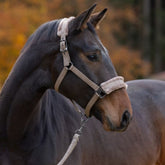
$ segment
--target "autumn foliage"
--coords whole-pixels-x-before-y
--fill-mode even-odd
[[[15,0],[10,1],[8,0],[0,1],[0,66],[0,86],[2,86],[19,54],[28,37],[33,33],[38,26],[44,22],[63,17],[67,17],[73,15],[77,15],[77,14],[91,6],[95,1],[84,0],[47,0],[49,1],[42,0],[38,1],[34,0],[21,0],[23,1]],[[126,80],[140,78],[144,77],[148,75],[150,71],[150,65],[142,59],[140,51],[136,49],[131,45],[131,41],[124,45],[124,41],[127,37],[125,33],[128,29],[124,32],[122,27],[118,19],[125,19],[130,22],[136,26],[140,24],[137,18],[133,8],[117,9],[113,7],[110,2],[105,0],[104,2],[99,2],[98,8],[97,10],[107,7],[110,9],[104,21],[100,24],[100,28],[98,31],[100,37],[104,44],[108,49],[112,60],[119,74],[124,76]],[[121,39],[123,43],[117,41]]]

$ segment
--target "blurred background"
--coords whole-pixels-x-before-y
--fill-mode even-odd
[[[64,17],[75,16],[90,7],[95,2],[98,4],[96,12],[101,10],[105,7],[109,9],[104,20],[100,25],[100,29],[98,29],[98,34],[104,44],[109,51],[110,57],[119,75],[124,76],[126,80],[129,80],[145,78],[152,78],[165,79],[165,61],[165,0],[102,0],[98,1],[94,0],[23,0],[0,0],[0,88],[1,88],[20,52],[27,39],[35,30],[41,24],[48,21]]]

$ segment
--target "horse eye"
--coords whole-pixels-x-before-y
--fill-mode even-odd
[[[98,55],[97,54],[93,54],[91,55],[87,55],[87,57],[89,60],[95,62],[93,61],[98,61]]]

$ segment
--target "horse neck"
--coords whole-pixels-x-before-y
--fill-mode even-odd
[[[52,87],[52,83],[50,71],[49,72],[50,62],[55,58],[50,54],[57,52],[57,47],[56,43],[49,43],[47,44],[39,45],[32,49],[28,50],[21,55],[17,61],[13,69],[5,83],[0,94],[0,140],[6,138],[7,135],[10,140],[16,141],[22,137],[24,129],[27,124],[30,117],[33,113],[33,111],[37,110],[37,105],[42,96],[47,89]]]

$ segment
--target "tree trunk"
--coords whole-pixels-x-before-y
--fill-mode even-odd
[[[147,61],[151,61],[150,50],[150,44],[151,46],[150,41],[151,28],[150,23],[150,5],[151,7],[150,2],[151,4],[150,0],[143,0],[143,13],[142,11],[143,15],[143,26],[142,28],[143,32],[142,36],[143,34],[142,39],[142,48],[143,56]]]
[[[155,50],[154,65],[154,71],[156,72],[160,72],[162,68],[162,62],[161,47],[161,34],[162,36],[161,29],[161,0],[155,0],[156,7],[155,10]]]

